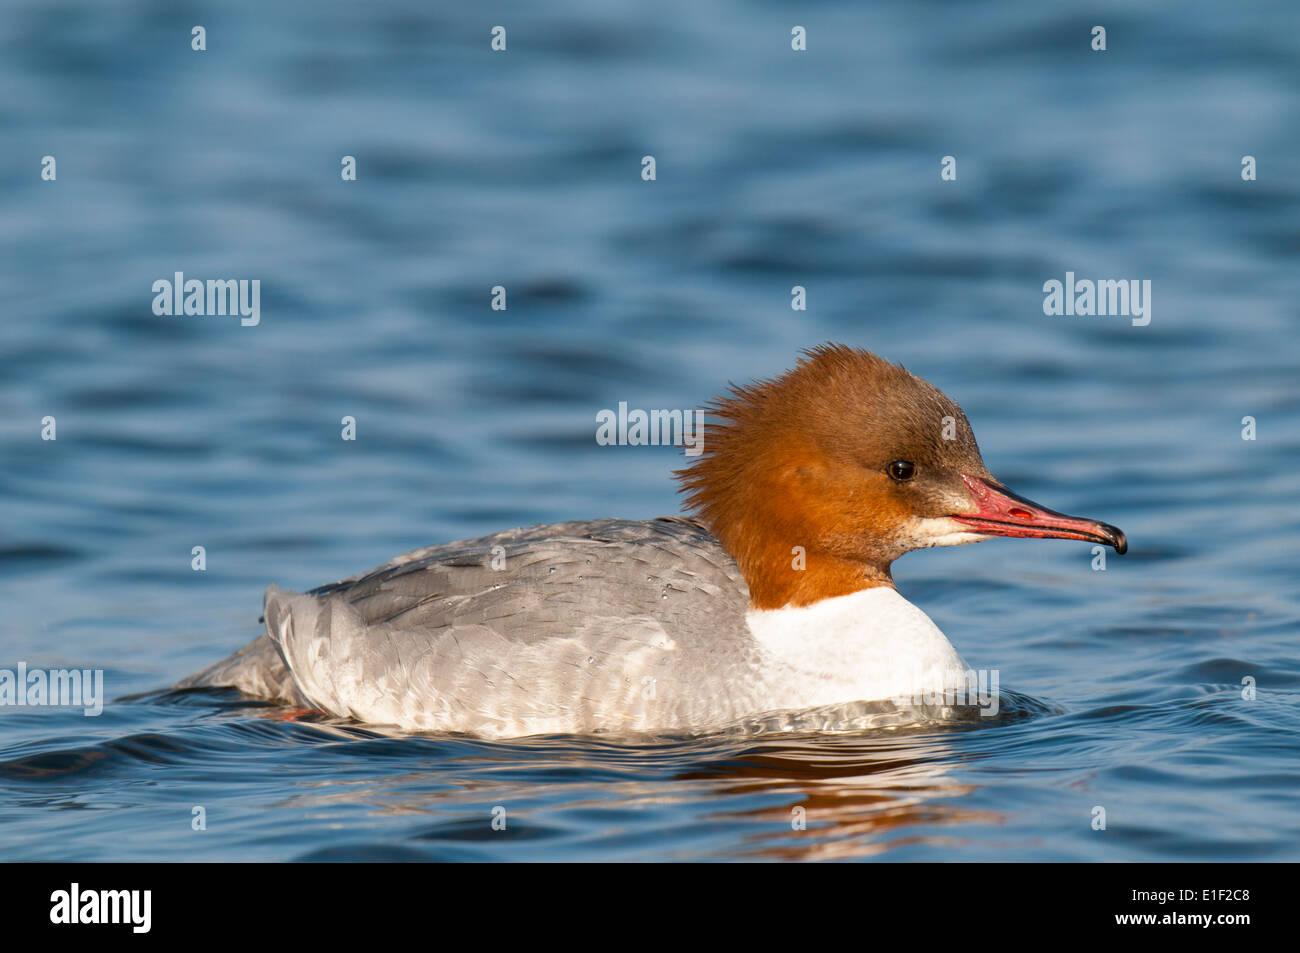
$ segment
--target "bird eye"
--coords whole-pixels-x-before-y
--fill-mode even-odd
[[[901,482],[905,482],[912,479],[915,475],[916,469],[915,465],[911,462],[902,460],[896,460],[888,465],[887,470],[890,477],[896,481]]]

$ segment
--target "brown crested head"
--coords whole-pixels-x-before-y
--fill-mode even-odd
[[[749,585],[752,607],[764,609],[804,605],[873,586],[892,585],[889,564],[908,550],[978,541],[990,535],[1062,536],[1102,541],[1123,549],[1123,535],[1112,527],[1055,513],[1007,492],[986,470],[969,423],[960,407],[931,384],[872,353],[835,343],[807,350],[793,369],[775,378],[736,387],[707,407],[702,455],[677,474],[689,506],[735,558]]]

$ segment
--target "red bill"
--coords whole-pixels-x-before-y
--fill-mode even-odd
[[[971,492],[973,502],[977,508],[975,512],[952,515],[953,519],[968,525],[981,534],[1025,538],[1061,538],[1088,541],[1112,546],[1119,555],[1127,551],[1126,536],[1117,527],[1094,520],[1071,516],[1048,509],[1014,493],[997,483],[963,474],[963,479]]]

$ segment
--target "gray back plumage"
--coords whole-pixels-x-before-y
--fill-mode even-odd
[[[501,735],[555,732],[632,731],[727,723],[752,710],[760,693],[756,649],[744,621],[749,592],[733,559],[699,523],[672,517],[648,521],[606,520],[559,523],[437,545],[405,554],[370,572],[299,595],[270,586],[264,599],[267,633],[237,655],[185,681],[189,684],[227,684],[378,724]]]

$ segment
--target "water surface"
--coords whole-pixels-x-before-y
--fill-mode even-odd
[[[885,4],[505,4],[482,14],[404,0],[379,4],[231,2],[213,10],[159,3],[6,3],[0,26],[1,203],[0,442],[0,666],[102,668],[110,698],[155,691],[236,648],[255,632],[265,584],[306,590],[434,542],[550,520],[677,513],[671,448],[599,448],[592,437],[602,407],[695,408],[728,383],[783,371],[799,349],[830,339],[870,348],[929,378],[965,407],[991,470],[1024,495],[1123,527],[1132,549],[1097,572],[1087,544],[1006,540],[910,555],[894,566],[900,591],[930,614],[973,667],[997,670],[1012,715],[983,724],[850,733],[668,740],[399,738],[348,725],[282,720],[227,693],[109,703],[96,719],[65,709],[0,709],[0,859],[639,859],[1141,860],[1298,859],[1300,550],[1300,232],[1300,18],[1285,3]],[[151,284],[174,273],[262,280],[261,320],[155,317]],[[1042,284],[1066,275],[1153,281],[1152,319],[1044,316]],[[208,51],[190,50],[190,27],[207,19]],[[508,53],[488,49],[495,23],[508,26]],[[1093,24],[1108,26],[1107,52],[1087,48]],[[790,51],[792,24],[808,28],[808,51]],[[489,309],[492,286],[508,288],[508,311]],[[358,181],[340,180],[343,155],[357,156]],[[1258,181],[1241,180],[1241,156],[1257,157]],[[808,310],[790,310],[792,286],[807,287]],[[57,157],[57,181],[40,180],[43,155]],[[943,155],[958,161],[956,182],[939,179]],[[343,416],[357,419],[358,440],[339,440]],[[57,418],[57,441],[39,439],[43,417]],[[645,154],[657,157],[657,181],[640,179]]]

